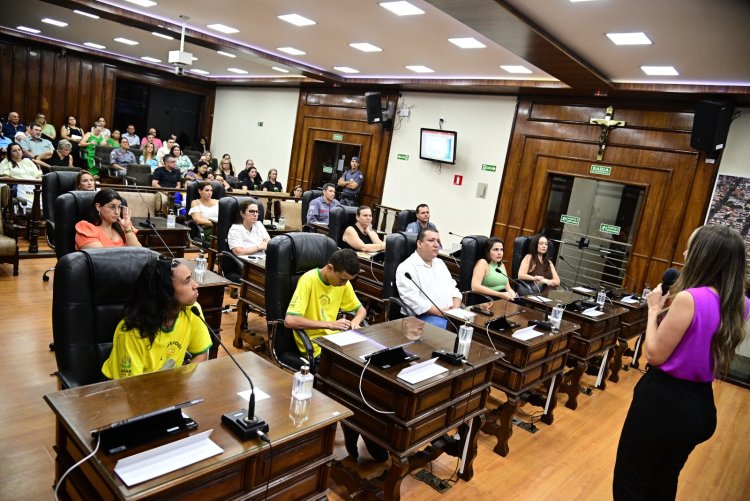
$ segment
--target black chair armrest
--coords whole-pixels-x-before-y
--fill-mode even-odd
[[[314,349],[311,341],[309,337],[304,330],[298,329],[292,329],[299,337],[302,342],[306,352],[307,358],[306,362],[308,365],[312,374],[317,372],[316,362],[314,356]],[[301,356],[300,358],[304,360]]]
[[[393,303],[397,305],[402,309],[406,311],[408,316],[418,317],[418,315],[413,311],[414,310],[399,298],[395,297],[391,297],[386,299],[385,298],[386,308],[385,312],[386,316],[386,321],[390,320],[389,315],[390,317],[390,311],[391,307],[390,303]]]
[[[68,371],[57,371],[53,374],[58,378],[61,388],[62,389],[68,389],[77,387],[82,385],[78,382],[73,380],[67,372]]]
[[[244,266],[244,262],[230,251],[224,251],[219,254],[221,258],[226,258],[236,266],[237,273],[241,276]],[[222,267],[222,271],[226,273],[223,266]],[[230,269],[230,274],[232,271]],[[226,279],[227,278],[225,274]]]

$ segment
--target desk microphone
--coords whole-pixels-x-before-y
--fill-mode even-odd
[[[465,236],[457,234],[453,232],[449,231],[448,234],[452,236],[456,236],[462,238],[462,239],[466,237]]]
[[[457,334],[459,330],[455,323],[448,317],[444,313],[434,302],[423,290],[415,280],[414,280],[409,272],[405,272],[405,277],[410,280],[429,301],[433,305],[443,318],[444,318],[453,326]],[[458,340],[458,337],[455,339]]]
[[[173,259],[175,259],[175,256],[171,249],[169,248],[160,234],[157,230],[155,224],[151,220],[150,214],[150,210],[141,192],[138,188],[137,184],[134,184],[135,190],[138,194],[144,205],[147,210],[147,217],[146,221],[141,222],[138,224],[142,227],[151,229],[156,235],[167,250]],[[156,192],[155,196],[158,194]]]
[[[268,424],[257,416],[255,414],[255,396],[253,383],[248,373],[244,370],[222,342],[221,339],[207,323],[205,319],[200,315],[200,311],[198,307],[194,305],[189,310],[202,321],[212,336],[220,345],[249,382],[251,389],[248,406],[247,410],[239,410],[230,412],[222,415],[222,422],[228,426],[233,433],[243,440],[249,440],[258,437],[265,441],[269,440],[266,434],[269,430]]]
[[[615,261],[610,258],[606,255],[610,252],[608,250],[605,254],[604,251],[607,249],[601,249],[600,247],[600,254],[604,258],[605,262],[610,263],[610,265],[615,267],[619,269],[621,267],[615,263]],[[622,270],[624,276],[632,281],[634,287],[633,291],[635,291],[636,282],[634,278],[625,272],[625,270]]]

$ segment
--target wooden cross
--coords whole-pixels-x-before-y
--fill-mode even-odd
[[[606,142],[610,131],[614,128],[626,125],[626,122],[621,120],[613,120],[612,117],[614,113],[613,107],[609,106],[606,111],[605,118],[601,119],[591,118],[589,124],[598,125],[602,128],[599,140],[599,146],[597,154],[597,160],[601,161],[603,158],[604,151],[606,147]]]

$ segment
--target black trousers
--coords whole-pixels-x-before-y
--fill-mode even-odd
[[[713,436],[716,426],[716,414],[711,383],[696,383],[675,378],[656,368],[650,368],[637,384],[634,390],[634,396],[624,424],[618,446],[613,485],[614,500],[675,500],[679,474],[693,448]]]

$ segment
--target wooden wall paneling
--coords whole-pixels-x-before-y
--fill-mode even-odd
[[[64,109],[60,110],[65,115],[64,120],[71,115],[75,116],[78,122],[79,127],[83,127],[81,114],[79,106],[81,61],[79,57],[74,57],[67,60],[67,72],[64,90],[66,96]],[[59,126],[64,123],[60,122]]]

